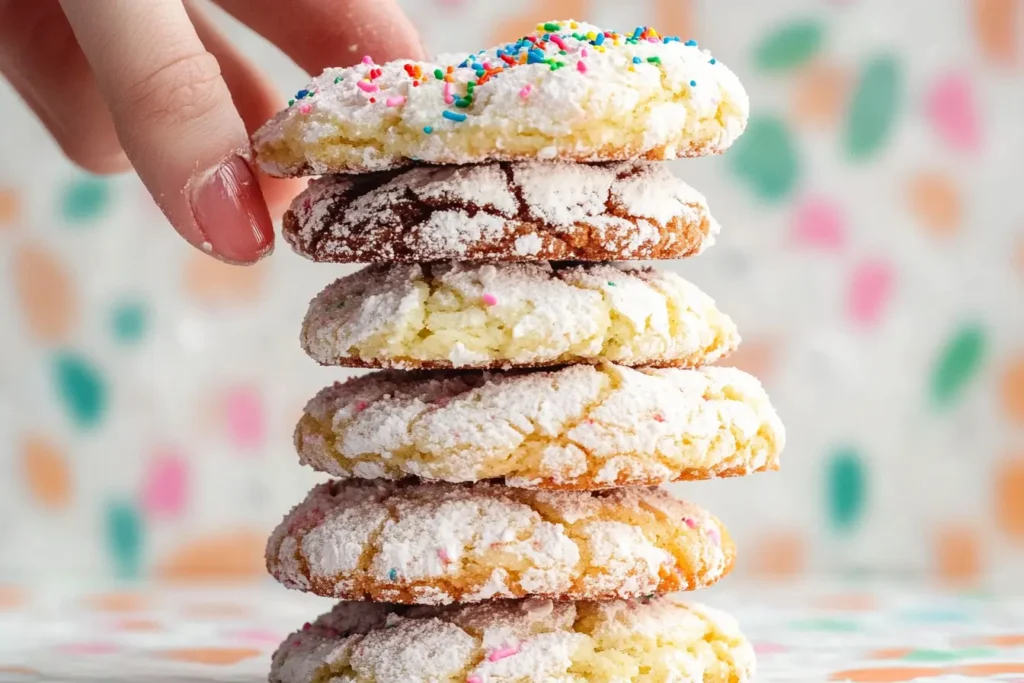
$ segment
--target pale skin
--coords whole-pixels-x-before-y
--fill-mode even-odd
[[[248,135],[282,107],[282,98],[253,64],[213,25],[202,3],[189,0],[0,0],[0,70],[75,164],[95,173],[116,173],[134,168],[175,229],[193,246],[229,263],[252,264],[270,253],[275,243],[271,212],[297,190],[293,182],[274,180],[258,174],[248,156]],[[349,66],[368,54],[378,61],[424,57],[418,34],[393,0],[215,0],[220,7],[276,45],[310,74],[317,74],[327,66]]]

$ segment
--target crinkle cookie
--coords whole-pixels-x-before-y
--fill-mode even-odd
[[[685,258],[713,244],[720,227],[710,215],[705,198],[671,173],[665,164],[638,161],[603,164],[556,162],[497,162],[470,166],[424,167],[355,176],[333,175],[315,179],[294,201],[284,217],[283,235],[296,252],[315,261],[347,263],[418,262],[452,260],[531,261],[544,260],[612,261]]]
[[[284,520],[269,540],[267,551],[268,570],[284,585],[329,597],[410,604],[442,604],[530,596],[570,599],[624,598],[704,587],[722,578],[732,567],[736,549],[721,522],[697,506],[677,500],[664,490],[638,487],[599,492],[558,492],[515,489],[484,482],[469,485],[352,480],[320,484]]]
[[[594,489],[738,475],[776,469],[785,439],[784,427],[757,379],[734,368],[709,367],[698,370],[666,369],[637,370],[608,364],[571,366],[554,371],[510,373],[373,373],[325,388],[307,406],[294,435],[301,461],[334,476],[379,479],[419,478],[455,482],[502,478],[508,486],[555,489]]]
[[[609,361],[632,366],[699,366],[719,359],[736,347],[740,339],[733,321],[715,307],[713,299],[673,272],[599,264],[556,267],[545,262],[492,264],[457,263],[374,265],[333,282],[311,302],[303,324],[301,343],[308,354],[322,365],[414,369],[531,367]]]
[[[285,640],[273,657],[270,683],[522,683],[744,683],[755,679],[755,651],[730,615],[701,605],[684,602],[674,595],[639,600],[598,602],[561,602],[539,599],[441,607],[413,607],[363,602],[344,602]]]
[[[377,65],[368,58],[352,67],[327,69],[296,94],[288,106],[254,134],[253,143],[259,166],[270,175],[287,176],[356,173],[391,169],[415,163],[464,164],[497,160],[562,159],[586,162],[643,158],[654,160],[720,153],[730,146],[745,128],[749,112],[748,97],[737,76],[694,42],[663,36],[644,26],[624,35],[572,20],[541,24],[533,34],[512,43],[434,63],[399,60]]]

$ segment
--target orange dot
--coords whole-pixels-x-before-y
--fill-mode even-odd
[[[38,670],[25,667],[15,666],[0,666],[0,673],[36,677],[41,677],[42,674]]]
[[[108,613],[125,613],[145,611],[148,607],[147,602],[140,594],[128,592],[114,592],[91,596],[85,602],[88,607],[94,611]]]
[[[901,659],[914,651],[914,648],[890,648],[882,649],[869,653],[868,658],[880,660]]]
[[[754,557],[751,567],[758,575],[774,579],[790,578],[799,575],[804,571],[806,552],[804,540],[800,533],[793,531],[775,531],[763,535],[758,546],[754,549]]]
[[[981,571],[982,559],[978,536],[974,528],[962,525],[948,524],[939,529],[934,540],[935,545],[934,550],[938,576],[944,581],[955,584],[967,583],[977,579]]]
[[[12,224],[18,219],[20,212],[20,199],[18,193],[14,190],[10,188],[0,187],[0,228]]]
[[[21,442],[21,461],[27,489],[41,506],[56,509],[66,507],[71,498],[71,476],[66,459],[60,450],[43,435],[30,435]]]
[[[1017,540],[1024,541],[1024,453],[999,463],[993,479],[995,488],[994,497],[996,508],[996,520],[1000,530],[1008,536]]]
[[[1024,663],[1018,662],[1016,663],[971,664],[950,668],[949,673],[956,673],[970,677],[981,677],[1012,674],[1020,674],[1024,673]]]
[[[952,179],[938,172],[922,172],[911,178],[907,190],[910,207],[917,219],[933,236],[940,237],[951,235],[957,231],[961,222],[961,204],[958,190]]]
[[[814,62],[801,71],[797,77],[791,111],[793,120],[808,127],[832,126],[838,121],[844,110],[851,80],[848,71],[838,66],[821,62]]]
[[[1012,421],[1018,424],[1024,424],[1024,353],[1015,358],[1011,359],[1003,371],[1000,381],[1000,392],[1001,402],[1005,413]]]
[[[188,542],[169,555],[158,567],[156,574],[160,579],[170,581],[199,582],[237,580],[259,580],[265,576],[264,556],[266,533],[243,530],[200,537]]]
[[[27,603],[27,597],[24,591],[17,587],[0,585],[0,611],[6,611],[18,609]]]
[[[944,670],[933,667],[890,667],[886,668],[856,669],[836,672],[830,676],[830,680],[837,681],[847,681],[855,683],[899,683],[916,679],[941,675]]]
[[[161,658],[173,661],[223,666],[233,665],[245,660],[263,655],[262,651],[249,648],[192,648],[188,649],[169,650],[155,653]]]
[[[1024,634],[999,634],[1001,635],[988,636],[966,639],[957,643],[967,646],[989,646],[1001,648],[1011,648],[1024,647]]]
[[[29,329],[36,338],[45,342],[60,342],[67,338],[77,318],[77,303],[71,275],[54,254],[42,246],[25,244],[15,253],[13,269],[17,298]]]
[[[751,339],[743,342],[738,349],[715,363],[720,366],[736,367],[764,381],[772,375],[776,353],[776,345],[772,340],[764,339]]]
[[[249,303],[259,300],[269,268],[269,258],[250,266],[238,266],[226,264],[196,250],[190,249],[186,261],[184,271],[184,289],[197,302],[209,305],[240,304]]]
[[[1010,65],[1016,62],[1018,47],[1017,29],[1020,6],[1019,0],[974,0],[974,23],[977,40],[982,51],[990,60],[1002,65]]]

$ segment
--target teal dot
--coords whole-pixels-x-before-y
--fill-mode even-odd
[[[822,43],[822,25],[813,21],[799,21],[781,27],[766,36],[757,47],[754,57],[755,63],[761,70],[771,72],[783,71],[794,68],[811,60],[818,52]]]
[[[144,531],[141,515],[135,506],[128,502],[115,500],[108,504],[106,512],[106,529],[107,545],[117,576],[126,579],[136,578],[140,575],[142,555]]]
[[[986,333],[979,325],[970,323],[960,326],[948,339],[932,369],[929,390],[932,407],[936,409],[944,409],[953,405],[982,368],[987,349]]]
[[[53,367],[57,393],[72,421],[79,427],[88,429],[96,426],[103,418],[107,408],[107,387],[100,373],[90,362],[73,352],[64,352],[56,355]]]
[[[862,517],[866,501],[867,483],[866,469],[862,459],[854,449],[844,448],[836,451],[829,457],[826,467],[826,489],[828,493],[828,505],[829,519],[833,528],[839,531],[847,531],[855,527]]]
[[[790,132],[781,120],[774,117],[752,117],[745,132],[734,145],[728,157],[731,171],[763,200],[776,201],[785,198],[794,188],[799,170],[799,160]]]
[[[854,91],[846,117],[845,144],[846,153],[851,159],[860,160],[868,158],[884,146],[892,131],[901,102],[902,77],[896,60],[889,56],[879,56],[868,63],[862,72]]]
[[[965,660],[986,658],[996,656],[999,651],[989,648],[969,648],[956,650],[915,649],[900,658],[904,661],[919,662],[951,662]]]
[[[143,304],[138,302],[123,302],[114,308],[111,321],[113,335],[116,340],[124,344],[130,344],[138,342],[145,334],[147,326],[147,313]]]
[[[852,621],[826,618],[820,618],[816,619],[807,619],[791,623],[791,629],[804,631],[856,632],[860,630],[858,624]]]
[[[82,223],[92,221],[99,217],[106,211],[110,201],[110,183],[104,179],[92,176],[84,176],[71,182],[65,189],[62,199],[62,214],[69,223]]]

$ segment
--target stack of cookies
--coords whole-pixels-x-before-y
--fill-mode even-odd
[[[547,22],[519,41],[436,64],[400,61],[326,70],[253,137],[260,167],[277,176],[317,175],[284,218],[284,236],[297,252],[317,262],[373,264],[330,285],[311,303],[300,337],[307,354],[322,364],[379,370],[324,389],[307,404],[294,438],[301,462],[333,476],[293,509],[268,542],[268,570],[286,586],[341,600],[333,610],[289,637],[274,656],[272,683],[426,683],[747,681],[753,676],[754,653],[731,617],[665,594],[709,586],[731,569],[736,548],[719,519],[655,486],[666,482],[737,475],[777,468],[784,430],[758,380],[734,368],[703,367],[737,348],[737,329],[706,294],[674,273],[616,262],[688,257],[712,244],[718,230],[703,197],[653,160],[723,152],[744,129],[749,103],[737,78],[704,50],[644,27],[624,35],[573,21]]]

